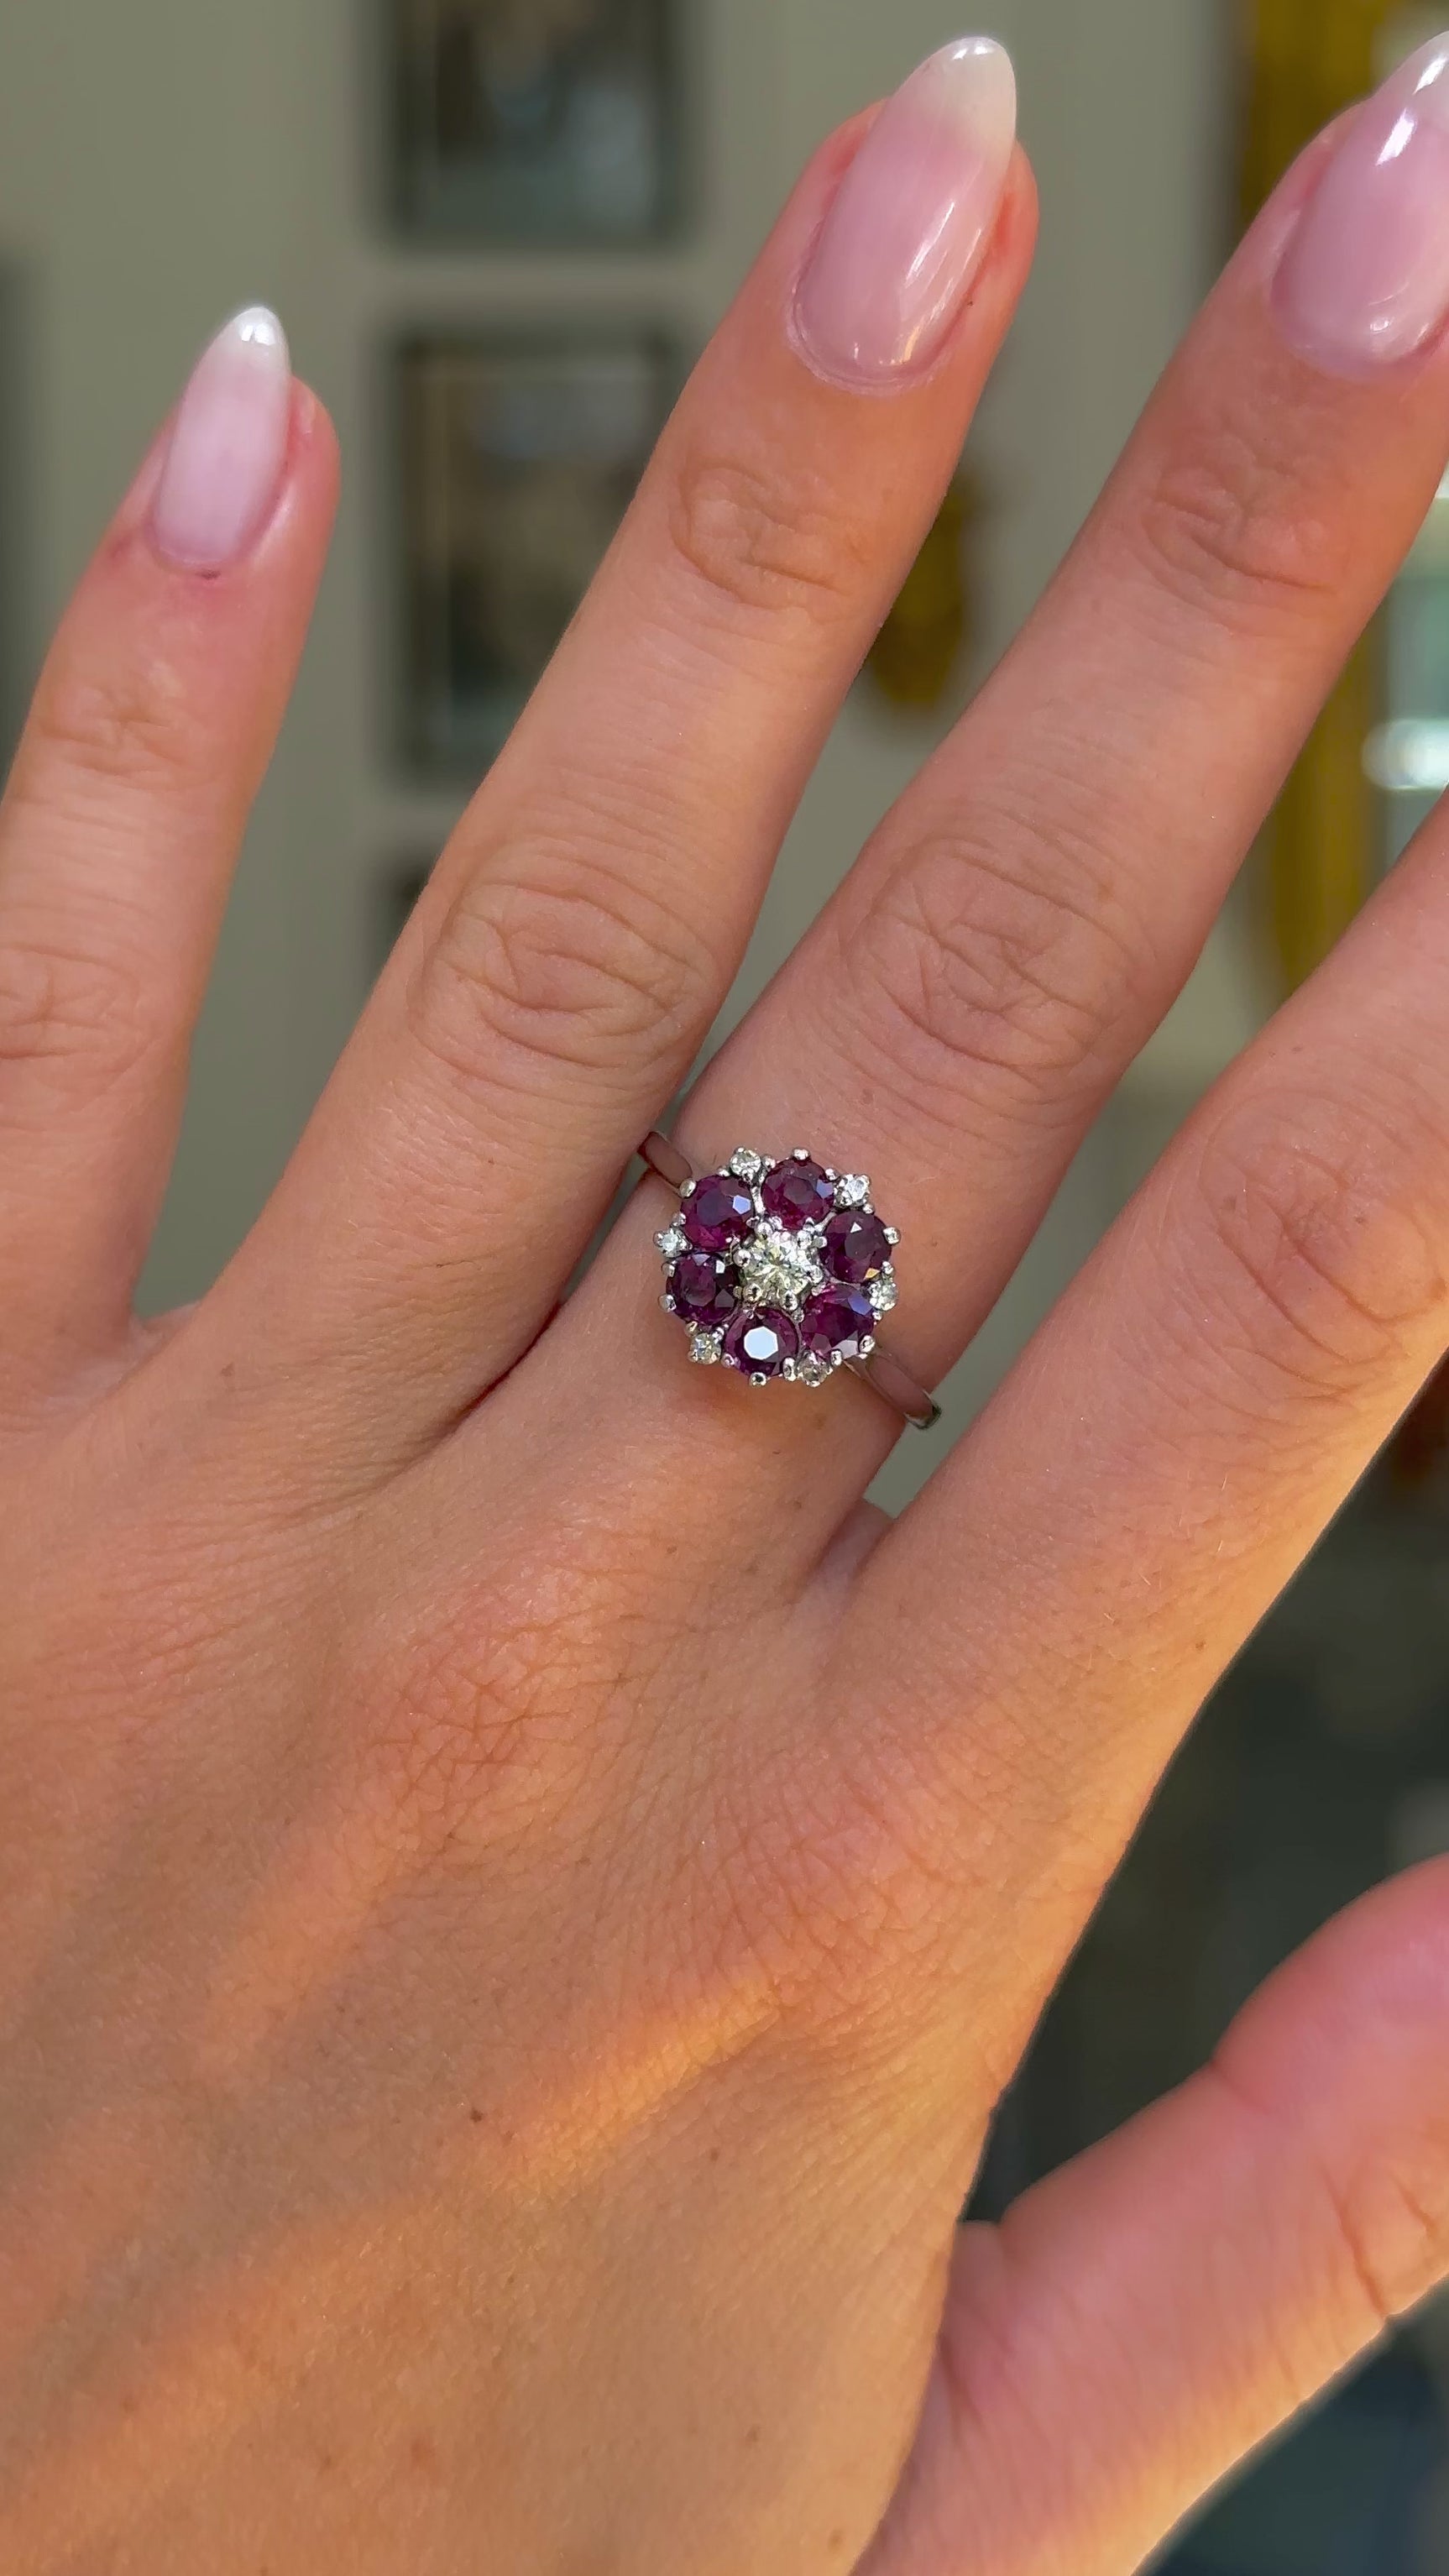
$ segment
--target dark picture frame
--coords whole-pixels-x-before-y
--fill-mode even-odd
[[[513,334],[443,332],[413,336],[399,348],[396,367],[402,601],[401,748],[410,768],[425,777],[473,779],[492,763],[548,664],[618,527],[668,415],[681,377],[681,358],[668,336],[650,327]]]
[[[479,249],[629,249],[669,240],[682,224],[684,71],[680,0],[378,0],[386,14],[393,220],[405,234]]]

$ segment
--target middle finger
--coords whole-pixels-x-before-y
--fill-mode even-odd
[[[967,39],[926,63],[863,135],[859,124],[818,156],[676,412],[600,576],[431,884],[277,1198],[207,1320],[228,1336],[266,1304],[276,1345],[381,1446],[393,1403],[404,1453],[475,1399],[535,1337],[612,1196],[629,1151],[683,1079],[732,980],[783,832],[843,698],[935,511],[1022,286],[1035,232],[1030,178],[1014,149],[1014,76],[998,45]],[[842,345],[865,280],[869,344]],[[929,235],[908,289],[903,240]]]

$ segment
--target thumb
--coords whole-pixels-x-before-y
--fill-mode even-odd
[[[958,2245],[937,2365],[916,2451],[862,2576],[1130,2576],[1199,2500],[1449,2273],[1449,1864],[1436,1864],[1379,1892],[1330,1928],[1254,1999],[1207,2070],[1127,2128],[1022,2199],[999,2229],[970,2227]]]

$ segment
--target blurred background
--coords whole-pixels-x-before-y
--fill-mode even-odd
[[[668,403],[814,143],[961,26],[958,0],[255,0],[34,0],[0,18],[0,734],[12,736],[47,629],[201,341],[241,303],[271,301],[342,430],[348,473],[339,537],[297,705],[254,829],[199,1050],[192,1111],[149,1287],[157,1304],[195,1295],[223,1262],[270,1186],[444,837],[505,734],[609,537]],[[1021,621],[1083,517],[1159,368],[1250,210],[1312,131],[1439,25],[1435,11],[1393,0],[993,0],[984,24],[1012,47],[1045,211],[1041,263],[953,493],[843,717],[800,817],[720,1036],[737,1019]],[[1204,1716],[1069,1977],[1002,2117],[979,2195],[989,2209],[1190,2071],[1251,1987],[1320,1922],[1391,1868],[1449,1848],[1449,1396],[1433,1390]],[[1085,1148],[1030,1259],[949,1391],[961,1429],[1204,1087],[1334,939],[1449,780],[1449,485],[1402,583],[1331,706],[1191,986]],[[1171,2576],[1449,2576],[1449,2324],[1433,2314],[1413,2326],[1172,2546]],[[912,1442],[882,1487],[899,1506],[932,1460]]]

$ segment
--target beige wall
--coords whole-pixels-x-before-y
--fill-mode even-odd
[[[152,1282],[159,1297],[190,1293],[212,1272],[263,1195],[364,993],[376,935],[375,879],[390,859],[435,848],[453,808],[390,777],[380,731],[386,699],[385,484],[373,401],[381,341],[401,321],[495,310],[661,309],[697,336],[719,311],[805,151],[832,124],[960,26],[944,0],[700,0],[696,65],[709,218],[695,242],[656,262],[420,259],[391,249],[372,220],[367,142],[371,0],[25,0],[0,21],[0,254],[28,272],[36,358],[29,616],[36,635],[50,619],[201,339],[232,306],[265,297],[284,312],[301,365],[334,407],[349,460],[342,526],[299,702],[255,827],[198,1056],[194,1105]],[[981,428],[979,453],[998,500],[990,560],[992,656],[1025,613],[1089,503],[1127,425],[1210,272],[1225,205],[1223,11],[1212,0],[998,0],[988,23],[1012,45],[1022,75],[1024,132],[1042,179],[1046,230],[1039,272]],[[1225,940],[1144,1069],[1128,1133],[1087,1159],[1026,1284],[962,1381],[962,1412],[1099,1222],[1133,1120],[1156,1126],[1239,1040],[1251,1017],[1240,957]],[[799,822],[740,988],[753,992],[912,769],[926,738],[859,703],[848,711]]]

